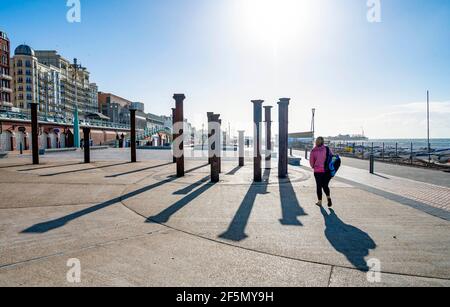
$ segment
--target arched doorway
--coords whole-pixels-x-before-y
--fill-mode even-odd
[[[16,132],[16,150],[20,150],[22,144],[22,150],[26,150],[25,141],[25,135],[24,133],[19,131],[20,132]]]
[[[11,139],[12,135],[11,132],[7,131],[3,131],[0,135],[0,151],[11,151],[12,149]]]
[[[44,132],[40,135],[40,148],[43,149],[47,149],[48,147],[48,134]]]
[[[66,135],[66,144],[65,144],[67,148],[73,148],[74,146],[74,137],[72,132],[70,131],[72,130],[67,130]]]
[[[53,149],[57,148],[57,135],[53,132],[49,134],[49,142],[50,148],[54,148]]]
[[[59,139],[60,148],[66,148],[66,135],[65,133],[61,133]]]

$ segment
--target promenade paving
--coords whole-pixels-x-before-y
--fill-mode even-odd
[[[139,151],[140,163],[127,164],[128,150],[93,151],[93,164],[81,164],[81,152],[53,154],[42,157],[42,165],[32,167],[28,156],[0,159],[0,286],[326,286],[450,286],[450,222],[444,218],[448,208],[444,206],[434,213],[426,208],[438,208],[432,193],[446,194],[445,187],[432,184],[428,187],[429,194],[412,194],[419,182],[389,175],[389,180],[382,177],[365,175],[363,170],[345,166],[337,179],[332,184],[335,210],[321,209],[315,206],[315,187],[312,173],[304,167],[290,167],[290,180],[278,180],[276,162],[272,163],[273,170],[265,170],[264,183],[252,183],[252,164],[239,169],[232,158],[225,159],[220,184],[209,184],[209,168],[197,153],[186,161],[187,175],[183,178],[174,177],[175,169],[168,151]],[[81,284],[71,284],[66,281],[67,261],[72,258],[80,259],[82,268]],[[368,263],[374,258],[381,263],[381,283],[370,283],[367,278]]]

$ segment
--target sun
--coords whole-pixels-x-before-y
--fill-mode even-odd
[[[263,42],[278,44],[289,43],[290,40],[301,38],[308,34],[315,19],[316,9],[314,6],[314,0],[239,0],[240,4],[244,30],[252,37]]]

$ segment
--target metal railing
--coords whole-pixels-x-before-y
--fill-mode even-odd
[[[89,119],[90,120],[79,120],[80,126],[88,126],[106,128],[119,129],[126,130],[130,130],[130,126],[125,124],[109,122],[105,121]],[[29,113],[22,112],[2,111],[0,113],[0,119],[18,120],[25,121],[32,121]],[[74,124],[72,119],[67,119],[59,117],[52,115],[47,116],[40,114],[38,117],[38,121],[44,123],[70,125]]]

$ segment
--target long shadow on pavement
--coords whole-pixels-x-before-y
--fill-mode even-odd
[[[131,164],[130,162],[125,162],[121,163],[113,164],[102,166],[86,168],[75,170],[59,172],[57,173],[47,174],[39,175],[42,177],[50,177],[67,174],[83,172],[92,170],[109,168],[112,167],[124,165]]]
[[[234,175],[242,168],[242,167],[243,166],[238,166],[236,167],[225,175],[231,175],[229,176]]]
[[[172,162],[168,163],[166,163],[158,165],[148,167],[131,171],[123,173],[119,173],[119,174],[105,176],[105,178],[115,178],[132,174],[142,172],[148,170],[154,169],[166,166],[171,165],[174,163]]]
[[[307,215],[301,206],[298,200],[294,189],[290,180],[279,183],[279,189],[281,205],[282,213],[282,219],[280,219],[280,224],[288,226],[304,226],[298,219],[298,217]]]
[[[173,195],[187,195],[191,192],[196,188],[202,185],[210,180],[210,176],[208,176],[204,178],[184,188],[174,192]]]
[[[196,190],[175,203],[155,216],[152,216],[147,219],[147,223],[165,223],[169,221],[170,217],[183,208],[199,196],[204,193],[215,185],[215,183],[207,183],[202,186]],[[191,186],[197,185],[198,186],[205,182],[209,177],[209,176],[200,180],[196,183]]]
[[[367,233],[351,225],[345,224],[336,214],[334,210],[330,209],[330,214],[328,214],[324,208],[321,208],[321,212],[324,218],[326,226],[325,235],[328,240],[335,250],[344,255],[353,266],[362,271],[367,272],[369,268],[364,258],[369,255],[370,250],[376,249],[377,245]]]
[[[256,183],[252,183],[232,221],[231,222],[226,232],[220,235],[219,234],[219,238],[237,242],[245,239],[249,236],[245,232],[254,204],[258,195],[263,195],[267,194],[268,180],[270,176],[270,169],[266,169],[264,175],[264,179],[266,180],[264,184]]]
[[[85,163],[79,162],[75,163],[65,164],[58,165],[54,165],[39,167],[34,168],[22,169],[18,170],[18,172],[34,171],[37,170],[47,169],[63,167],[70,166],[82,165]]]
[[[68,223],[76,219],[89,214],[110,206],[114,205],[122,201],[129,199],[138,195],[159,187],[165,184],[170,183],[178,179],[176,176],[171,176],[166,179],[156,183],[115,198],[94,206],[73,213],[60,218],[45,222],[34,225],[22,231],[21,233],[37,233],[39,234],[48,232],[55,229],[60,228],[64,226]],[[205,166],[201,166],[188,170],[186,172],[187,174]]]

